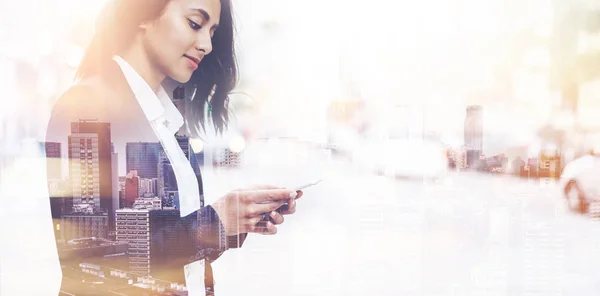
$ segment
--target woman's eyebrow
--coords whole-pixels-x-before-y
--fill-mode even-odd
[[[205,10],[201,8],[193,8],[189,10],[191,10],[194,12],[201,14],[203,18],[204,18],[206,22],[209,22],[211,18],[208,12]],[[215,30],[218,29],[219,25],[217,24],[216,23],[213,27]]]
[[[191,11],[196,12],[202,15],[207,22],[210,21],[210,17],[211,18],[207,11],[201,8],[193,8],[189,10],[193,10]]]

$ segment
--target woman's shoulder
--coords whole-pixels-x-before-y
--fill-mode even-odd
[[[64,139],[64,135],[69,134],[73,123],[84,121],[91,122],[109,123],[113,132],[113,138],[132,138],[134,133],[150,128],[139,105],[135,99],[122,84],[127,82],[118,81],[121,77],[90,76],[77,82],[64,91],[53,105],[49,122],[47,126],[47,139]]]
[[[102,76],[92,76],[78,81],[63,92],[55,102],[52,108],[52,116],[66,117],[70,120],[77,119],[87,119],[108,120],[110,115],[114,115],[115,111],[121,109],[123,101],[112,86]]]
[[[78,81],[63,92],[55,102],[52,108],[53,115],[63,114],[64,115],[73,113],[76,114],[86,113],[99,110],[96,108],[105,104],[106,98],[105,91],[99,78],[93,77],[87,79]]]

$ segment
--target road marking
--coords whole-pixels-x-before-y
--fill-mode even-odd
[[[125,294],[119,293],[111,290],[107,290],[110,292],[117,295],[124,296],[128,296]]]
[[[77,296],[75,295],[70,293],[60,290],[60,292],[70,296]]]

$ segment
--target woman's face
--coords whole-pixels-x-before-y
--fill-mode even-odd
[[[144,25],[143,41],[144,47],[155,67],[165,75],[181,83],[187,82],[204,57],[212,51],[212,37],[219,24],[221,8],[220,0],[170,0],[161,15],[155,20]]]

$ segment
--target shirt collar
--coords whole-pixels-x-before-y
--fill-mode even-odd
[[[115,55],[113,59],[120,67],[129,85],[145,115],[150,122],[161,118],[167,122],[167,127],[174,133],[180,129],[184,122],[183,117],[170,98],[161,84],[156,94],[144,79],[143,79],[131,65],[119,56]]]

